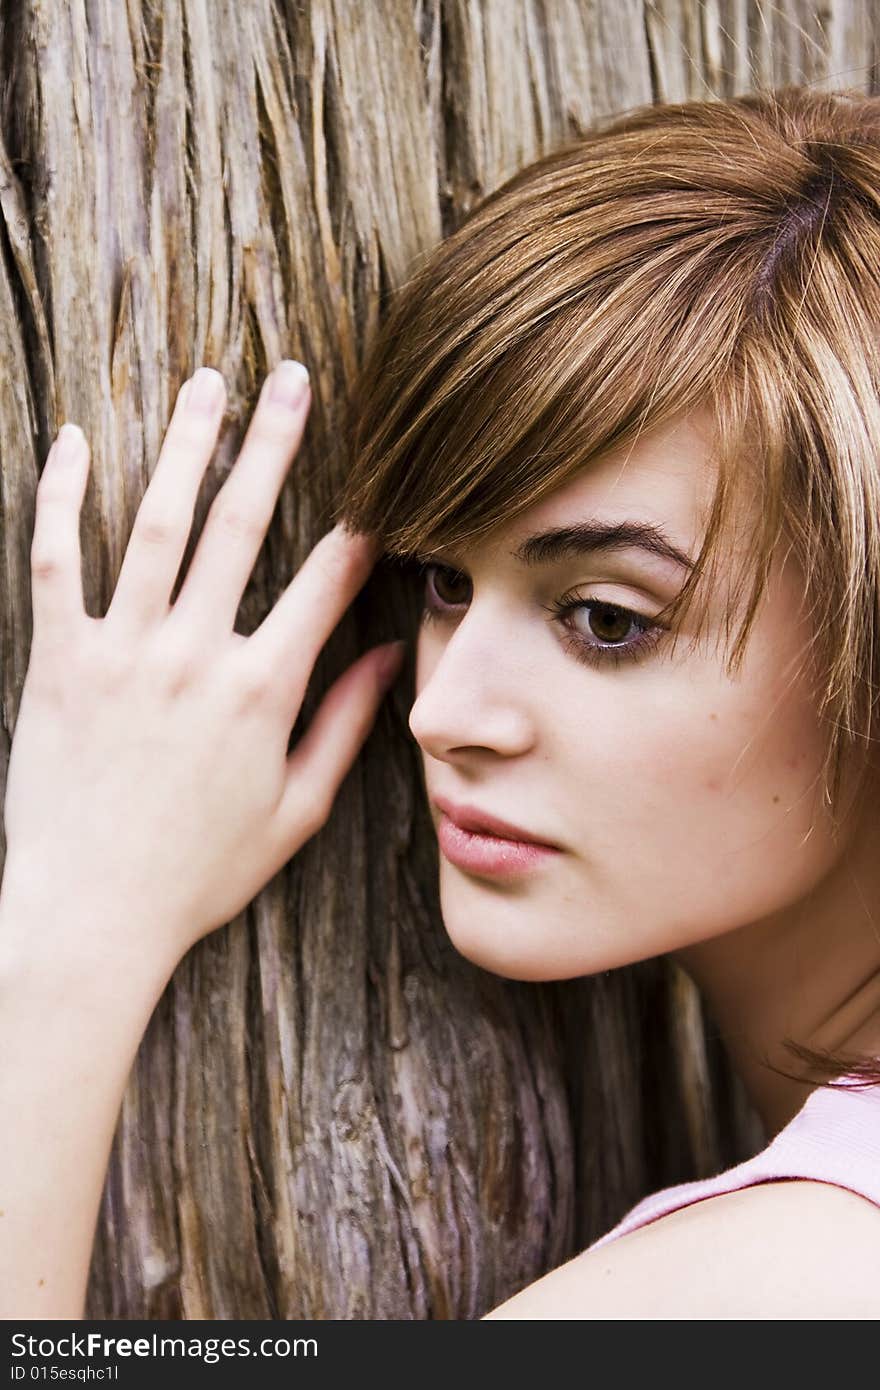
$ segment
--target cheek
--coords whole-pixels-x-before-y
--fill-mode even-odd
[[[606,787],[611,790],[607,849],[626,847],[634,899],[648,891],[661,912],[655,924],[668,938],[656,944],[659,951],[722,932],[786,906],[815,885],[834,863],[838,852],[821,800],[818,781],[825,745],[810,695],[802,687],[785,692],[772,681],[745,674],[740,682],[730,682],[713,671],[690,668],[689,680],[670,681],[667,689],[656,689],[647,717],[641,698],[639,720],[632,710],[629,732],[624,734],[625,711],[618,711],[619,728],[610,743],[628,749]]]

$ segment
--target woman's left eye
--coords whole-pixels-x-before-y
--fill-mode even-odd
[[[632,609],[594,598],[567,594],[551,605],[541,605],[556,619],[561,621],[566,632],[565,645],[578,659],[593,665],[609,661],[619,665],[621,660],[635,659],[653,649],[666,630]],[[429,621],[442,616],[468,600],[469,578],[461,572],[435,562],[420,562],[420,568],[425,578],[424,620]],[[574,614],[584,614],[585,624],[575,626],[570,620]]]
[[[636,660],[653,649],[664,635],[665,629],[643,616],[623,606],[592,598],[569,599],[564,597],[558,603],[548,606],[547,610],[562,621],[567,631],[566,646],[579,659],[593,665],[609,661],[617,665],[623,660]],[[582,612],[586,619],[586,628],[574,627],[567,621],[573,614]],[[627,641],[625,636],[633,630],[636,635]]]

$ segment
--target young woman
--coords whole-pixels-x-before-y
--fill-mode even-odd
[[[457,949],[485,969],[523,980],[564,979],[669,952],[701,986],[772,1143],[738,1170],[649,1198],[606,1237],[488,1315],[502,1317],[871,1317],[880,1314],[880,802],[876,720],[880,644],[880,100],[791,89],[773,95],[639,111],[536,162],[489,197],[402,288],[374,345],[351,410],[351,470],[334,529],[321,539],[262,626],[248,639],[233,633],[236,610],[307,417],[308,391],[295,364],[281,364],[268,379],[236,467],[216,498],[177,603],[168,604],[225,399],[220,376],[204,368],[184,387],[136,521],[108,615],[95,621],[84,614],[76,528],[87,479],[87,443],[74,427],[61,431],[40,479],[32,553],[34,637],[9,766],[5,812],[8,852],[0,902],[0,1108],[17,1119],[1,1154],[0,1297],[6,1316],[80,1316],[104,1168],[126,1076],[150,1012],[176,964],[194,941],[232,918],[325,821],[399,659],[387,647],[366,654],[337,681],[294,751],[287,744],[315,658],[382,550],[418,565],[425,588],[411,716],[439,840],[443,920]]]

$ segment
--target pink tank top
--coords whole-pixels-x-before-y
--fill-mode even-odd
[[[838,1083],[847,1089],[816,1088],[797,1115],[755,1156],[715,1176],[666,1188],[643,1199],[612,1229],[587,1248],[594,1249],[678,1209],[707,1198],[769,1181],[797,1178],[818,1180],[851,1190],[880,1206],[880,1085],[856,1090],[853,1078],[840,1078]]]

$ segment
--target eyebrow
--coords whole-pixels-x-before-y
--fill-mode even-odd
[[[548,529],[526,538],[512,553],[513,559],[527,566],[549,564],[564,558],[601,551],[614,551],[628,549],[640,549],[670,561],[687,571],[694,569],[695,561],[673,543],[658,526],[646,522],[624,521],[616,523],[606,523],[593,520],[573,525]]]

